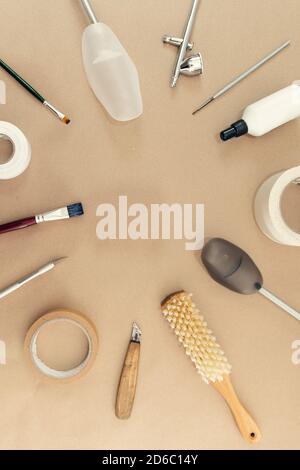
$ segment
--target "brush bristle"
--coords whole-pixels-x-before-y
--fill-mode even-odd
[[[68,206],[68,210],[69,216],[70,218],[75,217],[81,216],[84,214],[84,210],[82,205],[81,203],[78,203]]]
[[[67,116],[64,116],[63,121],[67,126],[71,121]]]
[[[162,311],[166,319],[175,333],[179,341],[183,346],[186,353],[194,364],[198,372],[206,383],[222,381],[225,375],[229,375],[232,368],[212,333],[208,328],[207,324],[202,316],[200,316],[199,311],[196,306],[192,301],[192,295],[182,291],[167,297],[162,304]]]

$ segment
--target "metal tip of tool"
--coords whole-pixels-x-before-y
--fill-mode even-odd
[[[177,84],[178,79],[176,77],[172,77],[170,85],[171,88],[175,88]]]
[[[141,339],[142,333],[141,329],[140,328],[136,322],[133,323],[132,332],[132,341],[139,343]]]
[[[196,114],[207,106],[213,101],[215,100],[213,99],[215,98],[211,97],[210,98],[206,100],[206,101],[201,104],[201,106],[196,109],[192,114],[192,115],[196,115]]]
[[[66,260],[67,259],[69,258],[67,257],[60,257],[62,258],[58,258],[50,262],[53,264],[56,265]]]

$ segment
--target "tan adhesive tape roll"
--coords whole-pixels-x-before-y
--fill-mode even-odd
[[[255,205],[255,217],[258,225],[264,234],[277,243],[284,245],[300,247],[300,234],[294,231],[288,226],[283,217],[281,206],[281,202],[283,194],[287,187],[293,182],[300,178],[300,166],[298,166],[276,174],[267,179],[261,186],[256,194]]]
[[[7,180],[15,178],[20,175],[26,170],[29,165],[31,158],[31,147],[29,141],[20,129],[14,125],[8,122],[0,121],[0,138],[10,141],[13,147],[13,153],[10,159],[6,162],[0,165],[0,180]]]
[[[29,362],[36,372],[47,381],[64,383],[68,383],[79,379],[88,373],[95,362],[98,350],[98,338],[96,330],[93,324],[85,316],[78,312],[67,310],[56,310],[45,315],[40,318],[32,325],[27,334],[25,340],[25,353]],[[80,328],[86,337],[88,342],[88,352],[83,362],[71,370],[63,371],[52,369],[41,360],[38,355],[38,350],[37,343],[39,335],[43,328],[51,323],[56,323],[58,322],[68,322]]]

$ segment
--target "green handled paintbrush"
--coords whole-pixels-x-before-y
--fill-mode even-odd
[[[0,59],[0,66],[20,84],[24,88],[39,101],[55,115],[59,119],[66,124],[70,124],[70,119],[65,115],[59,111],[52,105],[35,89],[25,80],[18,74],[8,65]]]

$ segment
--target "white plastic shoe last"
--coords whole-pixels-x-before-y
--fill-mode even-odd
[[[96,17],[88,0],[80,0],[88,16],[92,23],[85,30],[83,36],[83,57],[84,65],[88,80],[91,87],[98,99],[112,118],[118,121],[129,121],[138,118],[143,112],[143,106],[138,73],[135,65],[120,42],[117,37],[107,25],[98,22]]]

